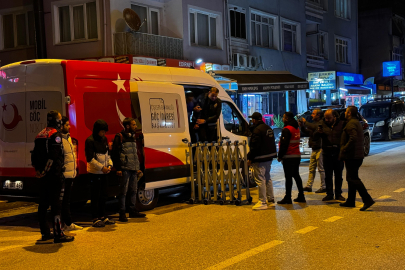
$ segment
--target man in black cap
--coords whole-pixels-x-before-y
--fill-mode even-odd
[[[248,118],[252,118],[252,123],[251,130],[252,134],[250,139],[249,146],[250,150],[247,156],[248,162],[248,166],[252,166],[254,178],[258,186],[259,192],[259,202],[251,209],[256,210],[264,210],[268,208],[266,201],[266,197],[269,203],[274,203],[274,198],[273,187],[270,175],[272,161],[277,155],[274,134],[271,128],[263,122],[261,113],[255,112]]]

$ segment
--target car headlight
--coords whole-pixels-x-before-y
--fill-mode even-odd
[[[308,147],[309,139],[309,137],[302,137],[304,138],[300,138],[301,146],[304,147]]]
[[[380,121],[378,122],[377,122],[375,126],[384,126],[385,124],[385,122],[384,121]]]

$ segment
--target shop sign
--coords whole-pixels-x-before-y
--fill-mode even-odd
[[[172,59],[165,59],[166,66],[170,67],[174,67],[185,68],[195,67],[195,62],[193,61],[182,60]]]
[[[238,88],[239,92],[243,93],[264,92],[282,91],[291,90],[299,90],[308,89],[308,83],[287,83],[285,84],[281,84],[261,85],[238,85]]]
[[[216,71],[222,70],[222,66],[218,64],[213,64],[213,70]]]
[[[225,71],[229,71],[230,70],[230,66],[228,65],[222,65],[222,70]]]
[[[362,74],[357,74],[342,72],[337,72],[336,75],[339,76],[343,76],[344,78],[344,83],[347,84],[356,84],[358,85],[363,84],[363,79],[364,79]]]
[[[156,66],[157,66],[157,60],[152,58],[140,57],[133,57],[133,64],[145,65]]]
[[[325,90],[336,89],[336,72],[334,71],[326,71],[328,72],[324,72],[308,73],[309,90]]]
[[[113,57],[108,57],[104,58],[100,58],[99,57],[98,62],[105,62],[114,63],[115,62]]]
[[[383,77],[401,76],[401,68],[400,61],[391,61],[387,62],[383,62]]]

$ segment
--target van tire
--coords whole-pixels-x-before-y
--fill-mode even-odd
[[[370,137],[368,136],[364,136],[364,156],[368,156],[370,151]]]
[[[144,185],[140,185],[137,192],[137,195],[135,207],[137,211],[141,212],[151,210],[155,208],[157,204],[159,196],[159,191],[158,189],[154,189],[146,190],[145,189]]]

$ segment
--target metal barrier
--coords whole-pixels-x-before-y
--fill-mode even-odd
[[[239,142],[226,141],[215,143],[204,143],[188,144],[189,149],[186,154],[189,157],[191,181],[191,196],[190,203],[202,203],[206,204],[213,203],[218,203],[222,205],[226,203],[240,205],[244,202],[249,204],[253,201],[250,195],[248,175],[247,156],[247,141]],[[246,199],[242,201],[242,185],[245,185],[246,191]],[[197,199],[196,196],[196,185],[197,187]]]

